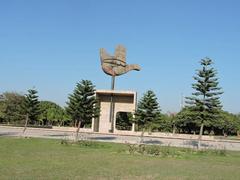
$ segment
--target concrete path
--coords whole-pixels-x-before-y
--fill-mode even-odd
[[[107,134],[95,133],[80,133],[79,137],[83,139],[106,142],[125,143],[130,143],[135,144],[140,142],[140,136],[126,135]],[[198,143],[196,140],[180,138],[166,137],[168,138],[162,137],[153,137],[147,136],[149,137],[144,137],[144,144],[151,144],[169,146],[181,147],[196,148]],[[67,131],[47,129],[33,128],[28,128],[26,132],[25,131],[25,136],[30,137],[46,138],[59,139],[74,139],[75,131]],[[236,151],[240,151],[240,141],[234,140],[202,140],[201,143],[202,148],[211,149],[223,149]],[[8,127],[0,126],[0,137],[7,136],[12,136],[17,137],[22,135],[23,128],[15,127]]]

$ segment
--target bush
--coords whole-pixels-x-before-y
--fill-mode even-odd
[[[144,144],[140,144],[139,146],[138,144],[137,151],[138,153],[143,155],[144,153],[145,155],[146,147]]]
[[[146,150],[147,154],[155,156],[159,156],[161,153],[160,147],[155,145],[151,145],[153,146],[149,146]]]
[[[89,141],[82,140],[78,141],[75,143],[81,147],[96,148],[103,147],[103,144],[97,143],[98,142]]]
[[[70,143],[68,140],[64,139],[62,139],[60,143],[64,145],[69,145]]]
[[[99,143],[97,142],[84,140],[74,141],[67,139],[62,139],[60,143],[64,145],[73,145],[71,146],[75,145],[78,146],[82,148],[91,148],[95,149],[100,148],[108,148],[108,145],[103,143]]]
[[[225,148],[223,149],[216,149],[211,152],[213,154],[221,156],[226,156],[227,152]]]
[[[212,150],[210,149],[198,150],[187,148],[178,148],[167,146],[149,145],[139,144],[141,145],[132,144],[128,144],[128,150],[129,154],[137,154],[153,156],[166,157],[180,157],[186,155],[201,155],[212,154],[220,156],[226,156],[226,152],[227,153],[226,149],[218,149]]]
[[[142,144],[138,145],[134,144],[128,144],[128,152],[131,154],[139,154],[143,155],[158,156],[164,157],[168,156],[172,153],[170,149],[172,148],[170,147],[165,147],[154,145],[146,145]]]
[[[136,145],[134,144],[127,144],[128,150],[128,151],[130,154],[134,154],[137,150]]]

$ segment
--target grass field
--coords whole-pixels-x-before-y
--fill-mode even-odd
[[[240,152],[227,152],[226,156],[219,155],[211,153],[184,154],[176,157],[155,157],[144,155],[132,155],[127,153],[127,146],[122,144],[96,143],[91,146],[71,145],[62,145],[59,140],[39,139],[32,139],[10,138],[0,137],[0,180],[9,179],[139,179],[202,179],[240,179]]]

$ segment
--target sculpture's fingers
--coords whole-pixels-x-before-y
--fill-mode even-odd
[[[114,55],[116,59],[120,60],[125,63],[126,63],[126,48],[124,46],[120,45],[119,44],[116,48],[115,53]]]

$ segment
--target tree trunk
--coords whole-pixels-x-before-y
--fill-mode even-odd
[[[145,128],[143,128],[141,133],[140,140],[140,144],[144,143],[143,142],[144,132],[145,134]]]
[[[29,115],[27,113],[26,117],[25,124],[22,135],[24,135],[25,131],[26,131],[29,119]]]
[[[75,140],[76,141],[78,141],[78,137],[81,124],[81,123],[80,119],[78,122],[78,126],[76,131]]]
[[[174,123],[173,128],[173,133],[172,131],[173,135],[174,135],[176,131],[176,127]]]
[[[75,120],[74,125],[74,127],[77,127],[77,122],[79,121]]]
[[[223,133],[224,137],[227,137],[227,132],[224,131],[224,135]]]
[[[223,131],[222,132],[224,137],[227,137],[227,133],[223,128]]]
[[[203,131],[204,124],[202,122],[200,129],[200,131],[198,141],[198,149],[202,148],[201,147],[201,142]]]

